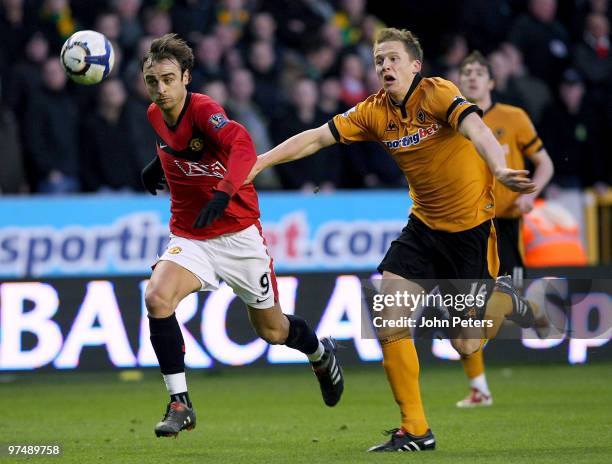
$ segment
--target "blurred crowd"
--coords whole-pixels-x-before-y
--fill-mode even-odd
[[[175,31],[194,46],[195,63],[190,90],[210,95],[248,129],[260,154],[296,133],[322,124],[380,89],[371,54],[374,33],[385,24],[419,31],[422,16],[400,14],[417,1],[406,0],[397,11],[381,8],[381,2],[353,0],[0,0],[0,194],[140,191],[139,170],[155,156],[155,137],[145,117],[149,102],[140,71],[140,60],[154,38]],[[446,9],[453,25],[436,39],[424,35],[425,60],[423,74],[458,81],[459,64],[472,49],[479,49],[491,59],[496,82],[495,100],[524,107],[536,125],[555,164],[554,187],[580,188],[611,183],[610,140],[604,135],[612,130],[612,56],[609,27],[612,8],[606,0],[530,0],[464,0],[457,11]],[[395,188],[406,184],[391,158],[374,142],[326,148],[326,153],[273,169],[255,179],[260,189],[290,189]],[[80,29],[94,29],[106,35],[115,49],[115,66],[109,78],[97,86],[79,86],[68,81],[57,59],[64,39]],[[430,9],[440,4],[440,16],[449,2],[429,0]]]

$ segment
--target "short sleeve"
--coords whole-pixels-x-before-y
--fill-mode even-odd
[[[524,156],[530,156],[540,151],[543,147],[543,143],[538,135],[534,126],[527,114],[521,109],[515,118],[515,122],[517,126],[517,135],[516,133],[518,148]]]
[[[348,144],[359,141],[371,141],[375,140],[369,124],[370,115],[368,114],[369,106],[367,100],[360,103],[343,113],[335,116],[328,122],[329,127],[337,142]]]
[[[474,112],[482,116],[482,110],[476,105],[466,100],[461,94],[458,88],[452,82],[439,78],[434,80],[435,85],[430,88],[430,95],[428,99],[430,113],[441,123],[450,125],[453,129],[458,130],[461,123],[466,116]]]

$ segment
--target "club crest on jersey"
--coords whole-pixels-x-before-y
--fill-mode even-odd
[[[198,162],[181,160],[175,159],[174,162],[181,171],[188,177],[199,176],[208,176],[220,178],[224,177],[226,169],[221,162],[217,161],[210,164],[206,164]]]
[[[417,119],[420,123],[424,123],[425,121],[425,114],[423,110],[422,109],[418,109],[420,110],[417,113]]]
[[[215,130],[218,130],[225,126],[229,121],[223,113],[217,113],[210,116],[209,121]]]
[[[386,140],[382,142],[388,149],[392,150],[400,148],[405,148],[410,146],[417,145],[427,138],[433,136],[441,127],[441,125],[435,123],[425,128],[421,128],[413,133],[405,136],[399,139],[393,140]]]
[[[189,147],[191,151],[201,151],[203,147],[203,140],[199,138],[192,138],[189,143]]]

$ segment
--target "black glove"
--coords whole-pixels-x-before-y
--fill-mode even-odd
[[[145,189],[153,195],[156,195],[156,190],[160,190],[163,189],[163,185],[164,175],[162,166],[159,157],[155,155],[155,158],[142,170],[141,177],[142,183]]]
[[[196,219],[193,225],[194,228],[202,228],[211,224],[221,216],[229,203],[230,197],[227,193],[220,191],[215,191],[212,198],[203,208]]]

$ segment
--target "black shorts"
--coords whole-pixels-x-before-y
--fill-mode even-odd
[[[497,262],[489,263],[488,252],[496,253],[496,250],[489,250],[490,237],[494,229],[491,221],[487,221],[471,229],[459,232],[445,232],[431,229],[415,216],[411,214],[407,224],[398,238],[394,240],[378,268],[379,272],[388,271],[410,280],[431,279],[491,279],[496,276]]]
[[[431,229],[415,216],[411,214],[409,220],[398,238],[394,240],[378,268],[379,272],[387,271],[419,284],[426,292],[460,296],[483,294],[486,301],[491,294],[498,267],[497,248],[493,221],[489,220],[471,229],[459,232],[445,232]],[[451,316],[472,317],[475,314],[457,306],[448,308]],[[447,330],[446,334],[453,339],[454,333]]]
[[[507,274],[512,276],[515,268],[523,268],[524,266],[521,250],[521,235],[520,230],[521,226],[521,222],[520,218],[509,219],[505,218],[496,218],[495,220],[497,235],[497,240],[500,263],[500,268],[499,275]]]

